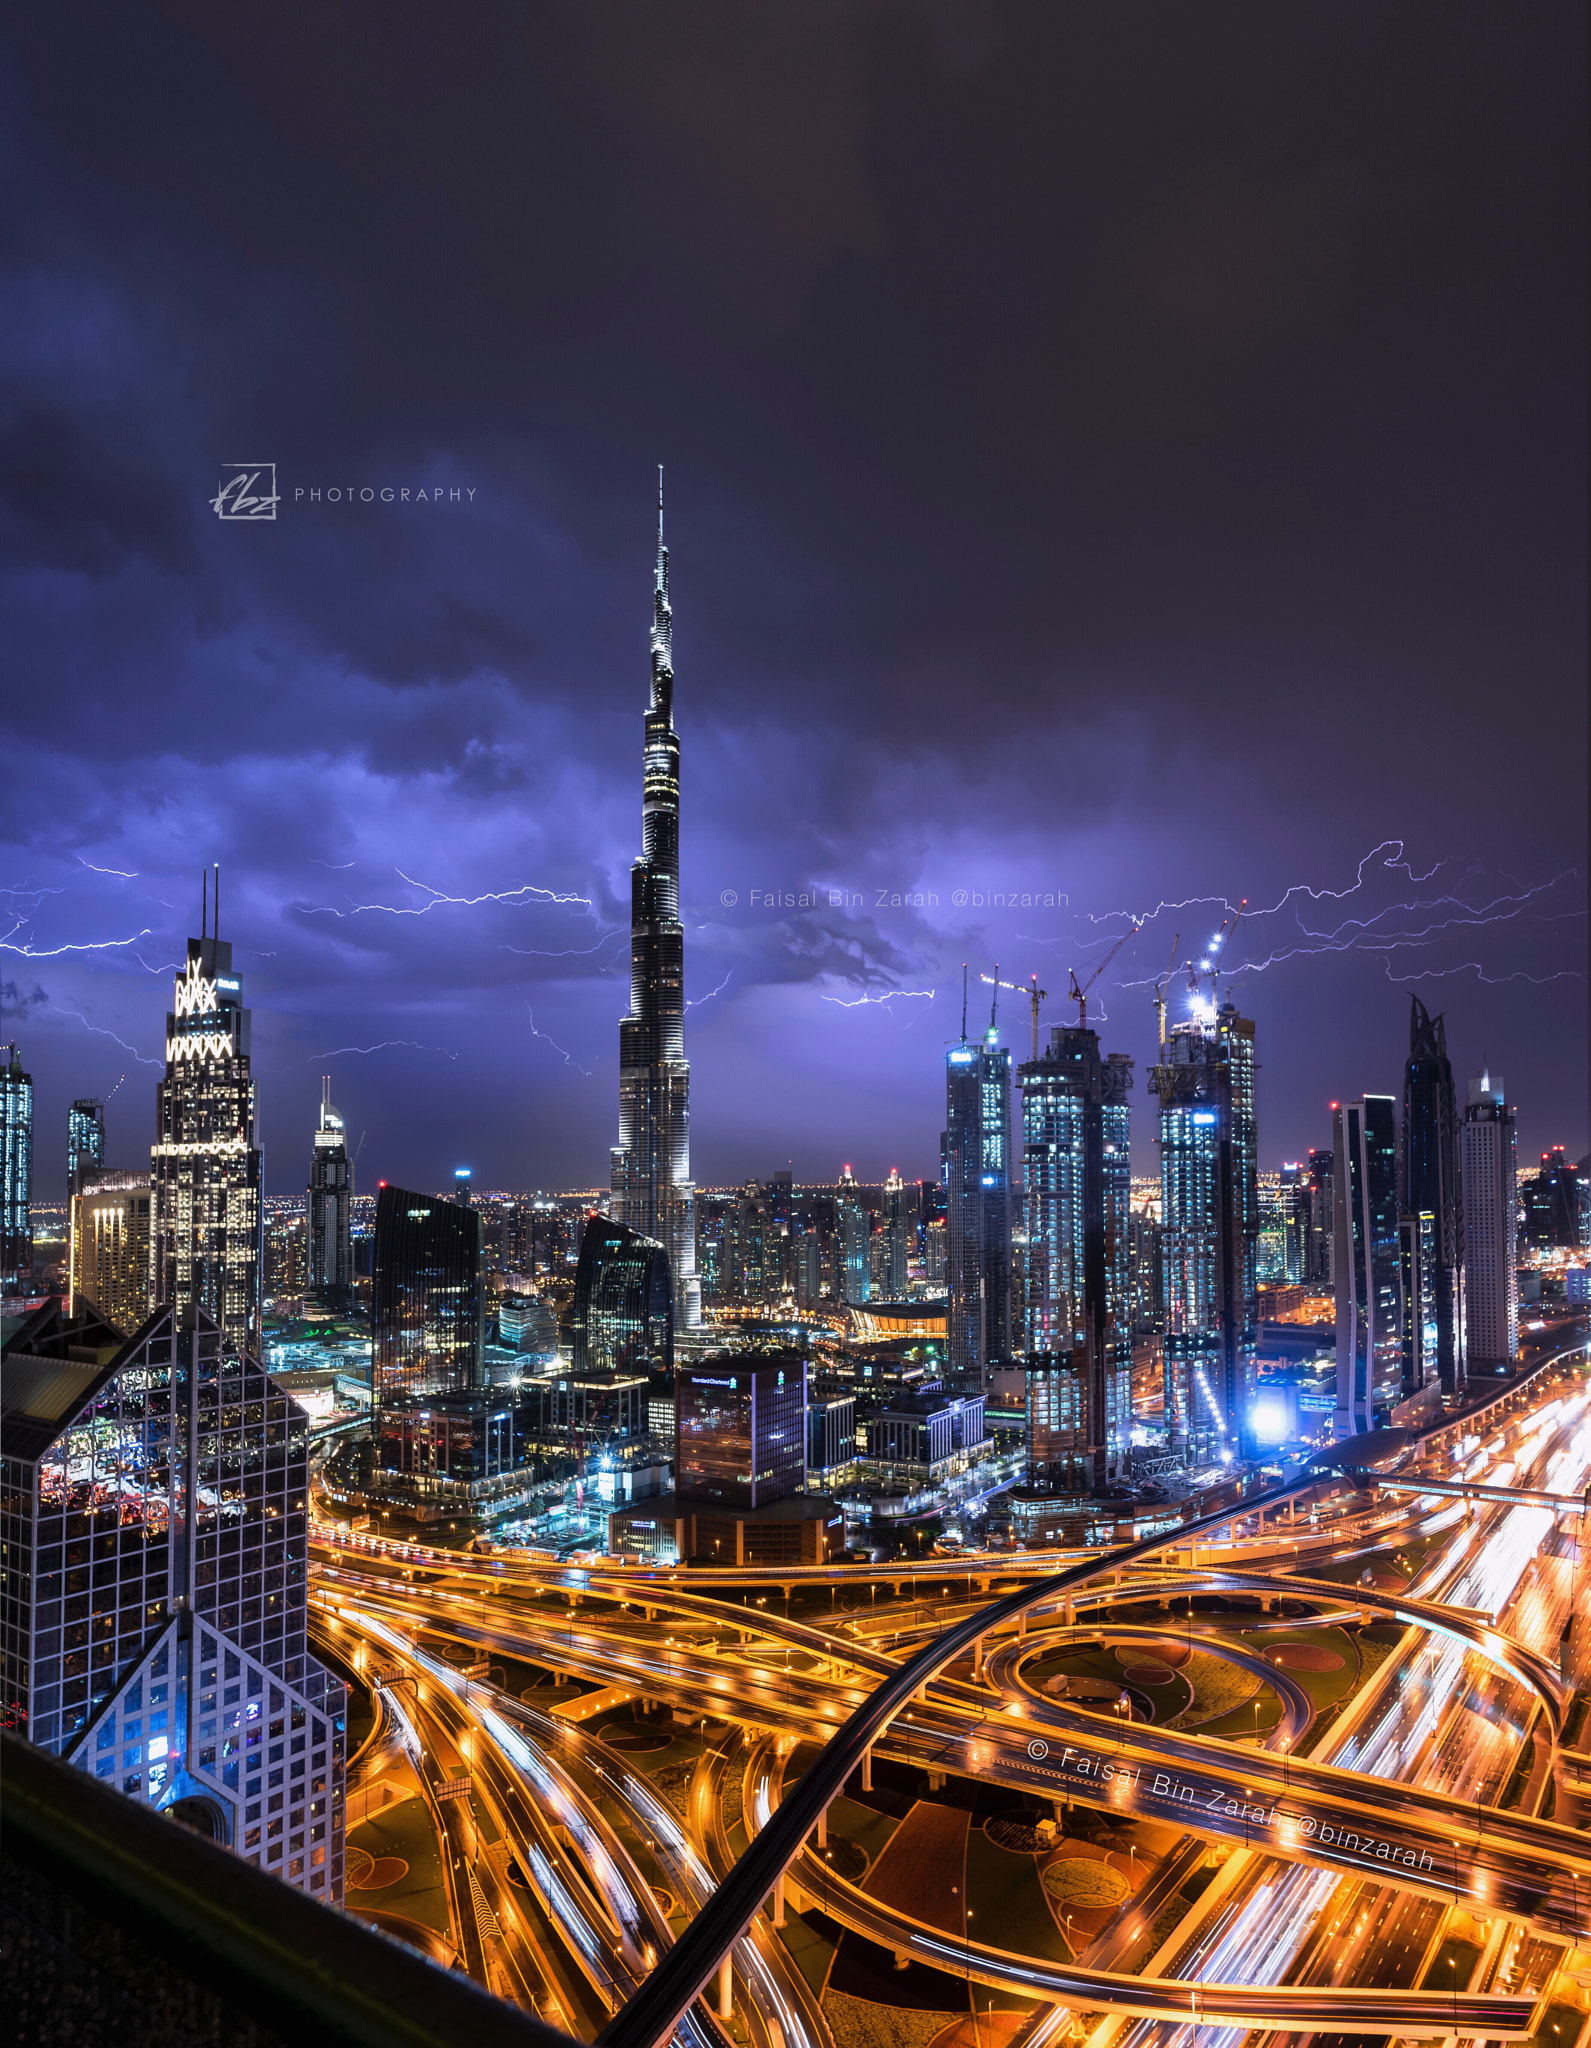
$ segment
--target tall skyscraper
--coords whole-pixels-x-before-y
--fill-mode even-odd
[[[1336,1433],[1339,1439],[1390,1425],[1392,1410],[1403,1397],[1403,1314],[1396,1105],[1390,1096],[1367,1096],[1361,1100],[1334,1105],[1335,1252],[1337,1400]]]
[[[571,1327],[572,1366],[576,1373],[649,1367],[670,1372],[673,1366],[672,1318],[667,1253],[662,1245],[603,1217],[591,1216],[586,1225],[578,1262]]]
[[[1458,1126],[1453,1077],[1446,1046],[1444,1017],[1431,1018],[1418,997],[1411,997],[1410,1049],[1405,1071],[1399,1174],[1400,1196],[1404,1210],[1415,1215],[1428,1212],[1435,1222],[1430,1283],[1435,1312],[1437,1367],[1444,1395],[1450,1396],[1463,1385],[1465,1344],[1463,1287],[1463,1210],[1460,1184]]]
[[[883,1187],[881,1219],[882,1254],[882,1293],[885,1300],[900,1301],[906,1297],[908,1284],[908,1264],[911,1250],[916,1203],[915,1196],[909,1206],[904,1182],[897,1170],[892,1169]]]
[[[1009,1356],[1012,1348],[1011,1051],[1000,1044],[993,1010],[989,1027],[980,1040],[968,1040],[964,1010],[962,1038],[946,1054],[946,1127],[942,1137],[948,1243],[948,1349],[951,1372],[957,1376],[985,1376],[992,1360]]]
[[[700,1290],[696,1270],[694,1196],[689,1157],[689,1068],[683,1047],[683,928],[679,914],[679,741],[673,725],[672,618],[668,586],[668,555],[663,538],[662,473],[660,468],[657,552],[651,644],[651,690],[644,731],[643,780],[643,853],[632,865],[631,1010],[620,1026],[620,1139],[611,1156],[611,1220],[666,1245],[669,1253],[676,1330],[691,1331],[700,1327]]]
[[[33,1082],[23,1069],[15,1042],[7,1047],[5,1060],[0,1066],[0,1287],[31,1273],[33,1263],[31,1213],[33,1122]]]
[[[1031,1355],[1067,1355],[1069,1372],[1086,1366],[1089,1378],[1087,1416],[1093,1431],[1091,1485],[1115,1474],[1130,1442],[1132,1341],[1131,1315],[1129,1106],[1133,1062],[1124,1055],[1101,1056],[1097,1034],[1087,1027],[1055,1027],[1043,1054],[1017,1071],[1022,1094],[1024,1210],[1027,1236],[1026,1297],[1022,1310],[1022,1344]]]
[[[1149,1085],[1160,1101],[1165,1412],[1169,1442],[1195,1465],[1250,1448],[1257,1337],[1257,1153],[1254,1105],[1254,1026],[1228,1002],[1218,1010],[1202,1005],[1198,1015],[1171,1031]]]
[[[484,1302],[481,1219],[475,1209],[382,1184],[377,1199],[372,1290],[374,1401],[382,1409],[410,1398],[476,1392],[483,1386]]]
[[[79,1191],[82,1172],[103,1167],[105,1150],[104,1105],[99,1099],[81,1098],[74,1101],[69,1112],[67,1161],[68,1167],[68,1200]]]
[[[1308,1230],[1303,1282],[1317,1289],[1330,1289],[1333,1285],[1333,1264],[1335,1236],[1334,1159],[1331,1151],[1311,1148],[1308,1158]]]
[[[1516,1256],[1517,1142],[1514,1112],[1507,1105],[1502,1077],[1485,1072],[1471,1080],[1461,1136],[1461,1177],[1463,1210],[1464,1293],[1468,1363],[1478,1366],[1511,1366],[1518,1350],[1518,1309]]]
[[[71,1203],[69,1262],[71,1310],[74,1315],[89,1313],[112,1325],[124,1337],[132,1337],[150,1312],[151,1183],[149,1173],[100,1168],[79,1173],[80,1186]]]
[[[0,1526],[7,1566],[7,1619],[0,1641],[4,1725],[111,1788],[186,1823],[316,1899],[340,1905],[343,1896],[345,1687],[307,1649],[308,1424],[304,1412],[250,1354],[238,1352],[203,1305],[168,1306],[129,1339],[95,1317],[70,1320],[57,1299],[12,1331],[0,1376],[5,1471]]]
[[[1541,1155],[1540,1170],[1522,1181],[1520,1192],[1525,1219],[1525,1242],[1531,1250],[1574,1249],[1580,1244],[1580,1196],[1579,1175],[1576,1165],[1567,1159],[1565,1148],[1560,1145]]]
[[[157,1086],[157,1136],[152,1148],[152,1294],[155,1305],[202,1306],[219,1322],[228,1344],[239,1350],[258,1348],[263,1252],[255,1087],[251,1074],[250,1013],[243,1006],[230,943],[203,934],[188,941],[186,971],[176,982],[174,1011],[167,1016],[166,1076]]]
[[[872,1220],[870,1212],[863,1203],[855,1179],[847,1163],[837,1185],[835,1209],[842,1296],[847,1303],[856,1306],[868,1303],[872,1293],[870,1245]]]
[[[308,1193],[309,1285],[335,1302],[345,1302],[351,1294],[353,1281],[350,1238],[351,1193],[350,1172],[344,1121],[330,1102],[329,1077],[325,1076],[317,1129],[314,1136]]]

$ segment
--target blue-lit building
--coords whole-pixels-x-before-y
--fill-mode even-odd
[[[70,1320],[58,1299],[35,1311],[6,1342],[0,1379],[0,1530],[5,1576],[0,1661],[5,1726],[108,1786],[203,1833],[310,1896],[333,1905],[343,1901],[345,1687],[307,1649],[308,1423],[303,1411],[201,1306],[159,1308],[128,1340],[93,1315]]]
[[[30,1074],[23,1070],[15,1042],[9,1045],[0,1068],[0,1287],[31,1273],[33,1260],[31,1210],[34,1087]]]
[[[841,1298],[850,1305],[856,1306],[868,1303],[872,1292],[871,1241],[872,1220],[870,1211],[864,1204],[850,1166],[846,1164],[837,1185],[834,1205]]]
[[[83,1173],[104,1167],[105,1161],[104,1105],[101,1100],[81,1097],[72,1103],[68,1121],[68,1200],[81,1190]]]
[[[1131,1060],[1124,1055],[1101,1056],[1097,1034],[1090,1028],[1055,1027],[1047,1049],[1017,1072],[1022,1093],[1024,1214],[1026,1227],[1025,1298],[1021,1310],[1021,1345],[1032,1356],[1066,1355],[1086,1364],[1086,1426],[1090,1434],[1090,1486],[1115,1476],[1129,1444],[1131,1424],[1130,1112]]]
[[[993,1360],[1010,1356],[1012,1349],[1011,1057],[992,1019],[981,1040],[962,1038],[946,1054],[946,1123],[942,1141],[946,1203],[949,1366],[957,1379],[985,1377]]]
[[[1259,1225],[1254,1087],[1254,1026],[1229,1003],[1216,1010],[1202,1004],[1193,1018],[1171,1030],[1149,1083],[1160,1104],[1165,1421],[1170,1446],[1194,1466],[1251,1452],[1258,1330],[1257,1263]]]
[[[1390,1425],[1393,1410],[1404,1398],[1404,1336],[1396,1105],[1390,1096],[1367,1096],[1359,1101],[1336,1104],[1333,1113],[1336,1230],[1335,1271],[1337,1384],[1336,1432],[1339,1438]]]
[[[351,1239],[351,1174],[344,1120],[330,1101],[329,1081],[326,1077],[313,1145],[307,1204],[308,1283],[329,1306],[342,1306],[352,1298],[353,1282]]]

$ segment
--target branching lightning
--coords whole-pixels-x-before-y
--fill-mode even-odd
[[[573,892],[558,892],[535,885],[522,885],[512,890],[488,892],[473,896],[450,895],[395,869],[400,878],[411,887],[425,891],[428,900],[419,906],[395,906],[383,903],[355,904],[345,911],[332,906],[306,906],[306,914],[328,914],[341,918],[375,912],[404,917],[420,917],[439,905],[473,907],[483,904],[533,901],[556,905],[578,905],[589,910],[595,908],[591,900]]]
[[[145,928],[128,938],[108,941],[80,942],[67,942],[52,948],[38,949],[26,944],[18,945],[11,943],[9,935],[0,941],[0,949],[31,960],[55,958],[68,954],[105,952],[134,947],[142,938],[153,935],[150,928]],[[20,924],[12,927],[13,931],[20,929]]]
[[[933,989],[923,990],[898,989],[877,993],[865,993],[855,998],[844,998],[820,993],[820,1000],[846,1008],[886,1004],[897,998],[932,1000],[937,992]]]
[[[446,1048],[404,1040],[387,1040],[365,1047],[347,1046],[307,1055],[309,1061],[333,1058],[344,1055],[368,1055],[393,1047],[413,1049],[428,1053],[435,1053],[456,1061],[458,1055]]]

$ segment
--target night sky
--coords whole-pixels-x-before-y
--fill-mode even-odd
[[[1584,10],[1566,5],[789,5],[82,7],[11,9],[0,93],[6,220],[0,355],[0,661],[4,661],[3,1016],[38,1087],[36,1196],[60,1197],[70,1097],[108,1093],[111,1162],[146,1157],[171,979],[211,861],[251,1007],[268,1189],[303,1188],[322,1072],[363,1151],[358,1174],[436,1187],[467,1161],[479,1186],[598,1185],[614,1135],[652,578],[655,464],[666,464],[683,788],[683,887],[697,1180],[937,1173],[945,1042],[959,1030],[961,963],[1017,983],[1037,971],[1060,1023],[1068,968],[1089,973],[1136,915],[1146,920],[1089,999],[1107,1046],[1137,1056],[1136,1159],[1153,1171],[1151,983],[1249,899],[1233,948],[1237,1002],[1258,1024],[1261,1166],[1330,1142],[1329,1099],[1400,1086],[1411,990],[1445,1014],[1459,1083],[1487,1059],[1520,1107],[1521,1153],[1586,1144]],[[232,459],[277,464],[277,522],[221,522],[210,505]],[[1026,1004],[1002,997],[1014,1044],[1028,1045]]]

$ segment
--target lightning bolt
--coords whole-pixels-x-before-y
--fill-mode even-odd
[[[583,1066],[548,1034],[535,1025],[533,1012],[529,1000],[521,996],[529,1019],[532,1035],[545,1041],[562,1057],[566,1064],[575,1067],[586,1079],[591,1077],[591,1070]]]
[[[875,994],[865,993],[853,1000],[820,993],[820,999],[841,1007],[857,1007],[886,1004],[897,998],[920,999],[933,999],[936,993],[934,989],[924,990],[897,989]]]
[[[11,943],[9,937],[0,940],[0,949],[14,953],[21,957],[33,960],[61,957],[66,954],[103,952],[134,947],[142,938],[153,935],[149,927],[128,938],[108,941],[88,942],[68,942],[49,949],[37,949],[29,945],[16,945]]]
[[[55,1005],[61,1015],[74,1019],[90,1032],[108,1037],[141,1064],[162,1068],[165,1064],[163,1060],[142,1055],[137,1049],[108,1028],[96,1025],[79,1012]]]
[[[688,1009],[712,999],[723,992],[731,980],[733,970],[729,970],[716,988],[699,997],[687,1000],[685,1007]]]
[[[91,871],[99,874],[126,879],[137,879],[137,871],[125,871],[99,866],[80,854],[76,856],[80,863]]]
[[[429,900],[418,906],[395,906],[383,903],[358,904],[343,912],[332,906],[305,906],[306,914],[330,914],[340,918],[376,912],[397,916],[418,917],[441,905],[473,907],[486,903],[499,903],[531,900],[556,905],[579,905],[589,910],[595,908],[591,900],[575,893],[562,893],[527,884],[511,890],[486,892],[473,896],[454,896],[438,890],[395,869],[400,878],[411,887],[425,891]]]
[[[619,929],[615,928],[606,933],[593,947],[582,949],[524,949],[504,942],[500,944],[499,950],[507,950],[521,957],[536,957],[556,959],[589,957],[600,951],[615,938],[621,936]]]
[[[457,1054],[445,1048],[402,1040],[388,1040],[364,1047],[347,1046],[317,1053],[307,1056],[310,1061],[334,1058],[345,1054],[362,1056],[372,1054],[391,1047],[414,1049],[429,1053],[436,1053],[453,1060],[457,1060]]]

